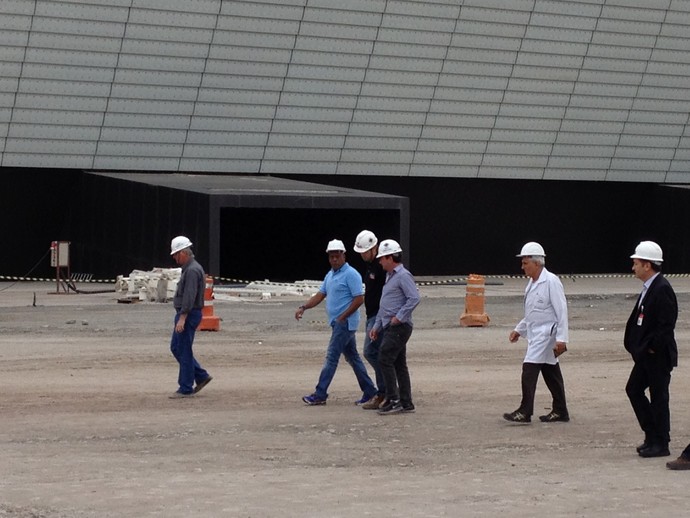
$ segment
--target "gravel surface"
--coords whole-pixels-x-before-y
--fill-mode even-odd
[[[48,283],[0,284],[0,353],[4,389],[0,401],[0,517],[141,517],[226,516],[230,517],[543,516],[678,516],[686,514],[689,473],[667,471],[665,462],[678,456],[690,438],[690,318],[690,278],[670,277],[682,307],[677,332],[681,362],[671,381],[672,457],[642,460],[634,451],[642,436],[623,390],[632,364],[621,343],[624,324],[641,284],[629,275],[595,278],[563,278],[570,309],[571,343],[561,361],[571,413],[570,423],[513,425],[500,417],[520,405],[520,369],[526,343],[509,344],[507,335],[521,316],[524,279],[509,277],[487,287],[486,310],[491,319],[489,328],[463,328],[457,325],[464,306],[465,286],[432,284],[420,287],[423,300],[415,314],[415,329],[407,350],[417,413],[382,417],[352,404],[360,395],[349,365],[341,361],[326,407],[306,407],[299,398],[314,390],[330,333],[322,307],[307,312],[302,323],[294,320],[294,310],[304,299],[295,296],[215,301],[215,311],[222,319],[221,332],[198,332],[194,352],[215,379],[199,395],[185,400],[167,399],[176,388],[177,366],[168,349],[174,311],[169,303],[118,304],[117,294],[57,295]],[[550,409],[549,393],[540,379],[536,402],[537,412]]]

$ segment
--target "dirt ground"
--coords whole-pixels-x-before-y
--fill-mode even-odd
[[[215,312],[223,319],[221,332],[198,332],[194,352],[215,380],[195,398],[174,401],[167,397],[176,389],[177,365],[168,350],[173,311],[169,303],[118,304],[116,294],[54,295],[55,285],[41,283],[0,284],[0,350],[3,387],[0,404],[0,517],[171,517],[194,516],[262,517],[619,516],[684,516],[690,473],[667,471],[665,462],[678,456],[690,437],[690,278],[671,277],[681,308],[677,332],[681,360],[671,383],[672,457],[642,460],[634,451],[642,436],[623,390],[632,364],[621,343],[623,327],[641,284],[635,278],[617,277],[563,279],[570,308],[570,345],[562,363],[571,414],[571,423],[515,425],[502,420],[501,415],[518,407],[520,396],[520,372],[525,343],[509,344],[506,336],[520,317],[524,279],[501,279],[487,287],[486,309],[492,320],[488,328],[461,328],[457,322],[464,306],[465,286],[423,285],[408,356],[417,413],[382,417],[352,404],[360,395],[351,369],[342,361],[324,407],[307,407],[300,401],[316,384],[329,334],[322,307],[309,311],[301,323],[293,319],[302,297],[249,298],[215,302]],[[536,403],[537,413],[550,407],[548,392],[540,379]]]

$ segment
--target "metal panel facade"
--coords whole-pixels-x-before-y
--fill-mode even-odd
[[[688,129],[690,107],[690,10],[686,1],[658,0],[616,2],[561,0],[339,0],[253,0],[10,0],[0,3],[0,166],[126,169],[244,173],[294,173],[673,182],[690,183]]]

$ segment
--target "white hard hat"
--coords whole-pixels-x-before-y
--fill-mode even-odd
[[[634,254],[630,256],[633,259],[641,259],[656,263],[660,263],[663,262],[663,255],[661,247],[656,243],[652,241],[643,241],[638,244],[635,250]]]
[[[173,255],[178,252],[184,249],[188,248],[192,246],[192,242],[188,238],[184,236],[178,236],[173,238],[171,242],[171,251],[170,255]]]
[[[391,239],[387,239],[382,241],[379,247],[377,258],[402,252],[402,248],[397,241]]]
[[[362,230],[358,235],[355,242],[354,247],[355,252],[362,253],[366,252],[372,249],[378,242],[378,240],[374,233],[368,230]]]
[[[539,256],[545,257],[546,256],[545,252],[543,248],[539,243],[535,242],[527,242],[522,248],[520,252],[516,257]]]
[[[329,241],[328,246],[327,244],[326,252],[337,251],[341,251],[345,252],[346,251],[344,243],[342,241],[337,239],[332,239],[334,240]]]

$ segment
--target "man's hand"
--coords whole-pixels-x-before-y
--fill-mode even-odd
[[[520,336],[520,335],[517,331],[513,330],[510,334],[509,336],[509,340],[512,344],[513,343],[517,342]]]
[[[376,329],[372,328],[369,333],[369,337],[371,340],[372,341],[376,341],[378,337],[378,332]]]
[[[304,307],[306,306],[300,306],[295,313],[295,319],[299,321],[302,317],[306,308]]]
[[[175,327],[175,331],[178,333],[182,333],[184,330],[184,328],[186,320],[186,314],[182,314],[179,318],[177,323]]]
[[[567,351],[567,347],[565,342],[556,342],[556,344],[554,348],[553,349],[555,357],[557,357]]]

